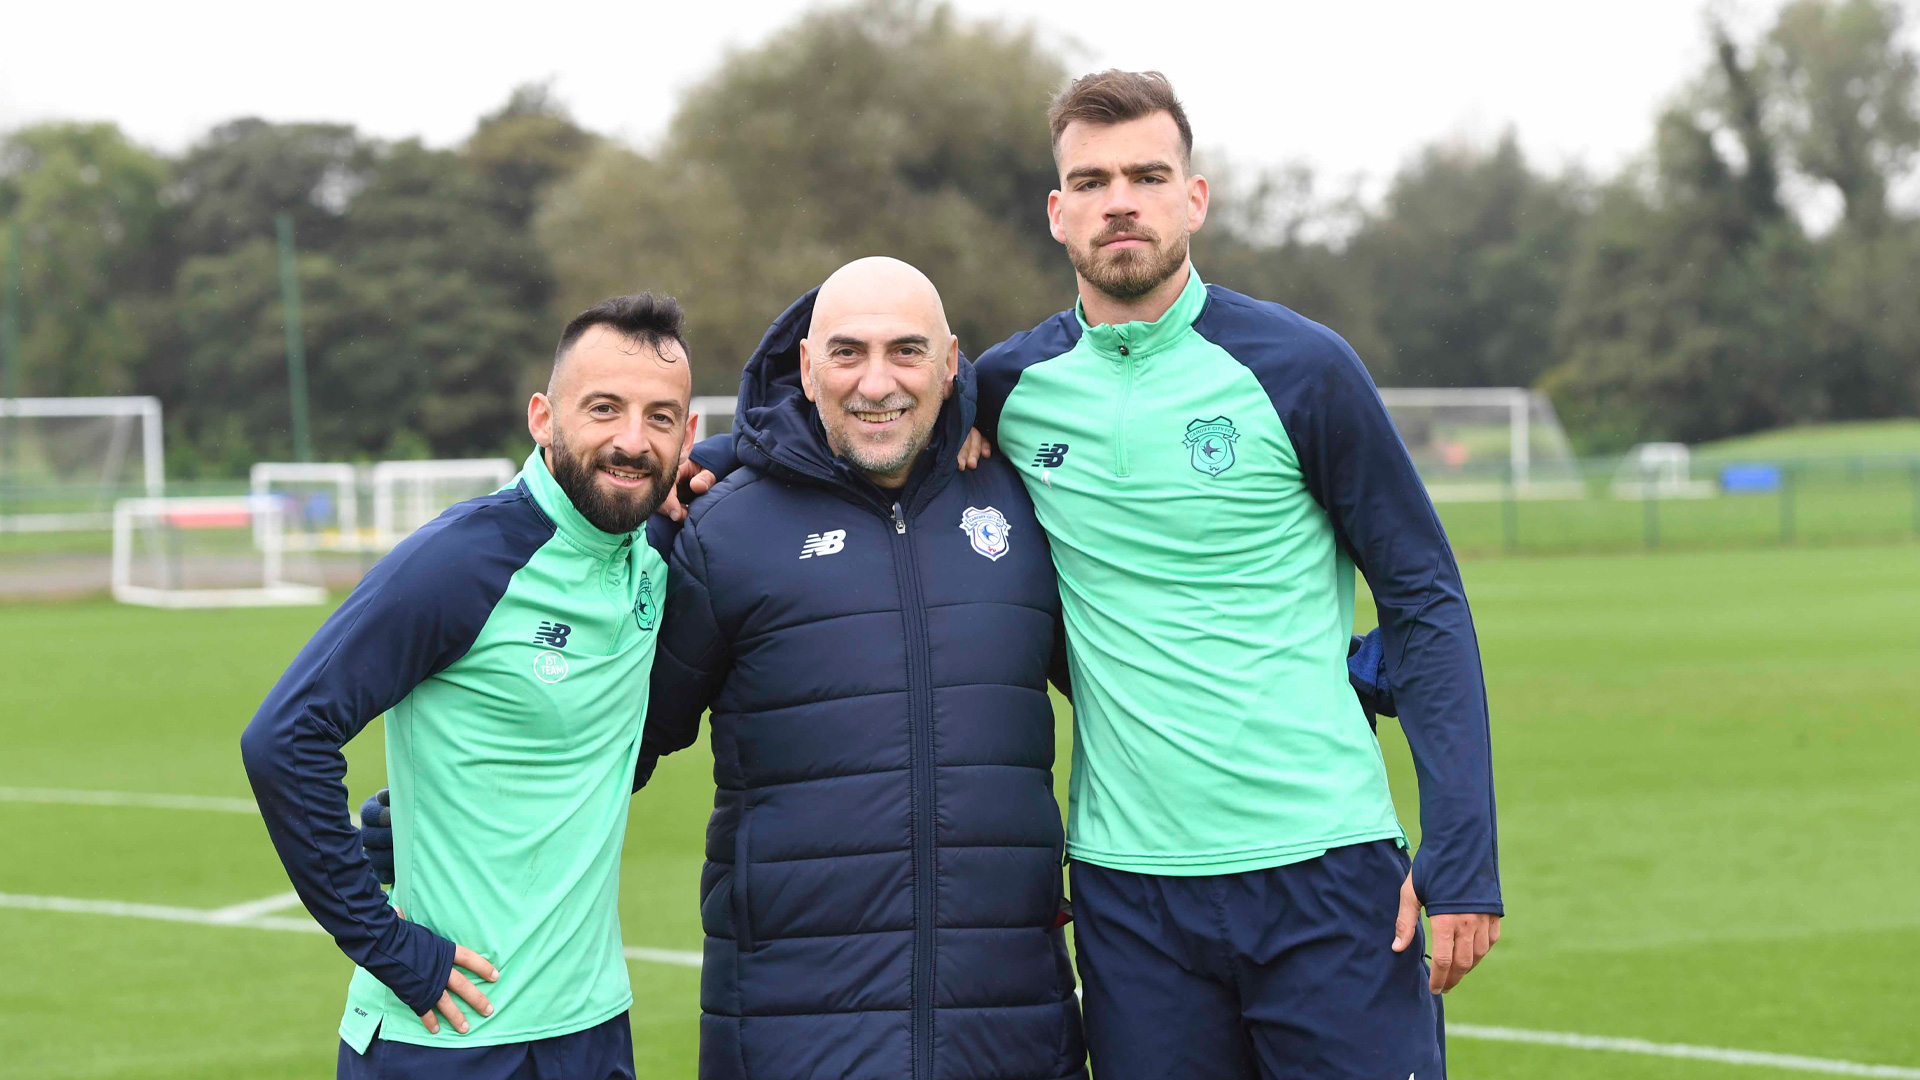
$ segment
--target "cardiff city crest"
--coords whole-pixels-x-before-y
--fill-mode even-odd
[[[652,595],[650,578],[645,572],[641,572],[637,583],[636,598],[632,613],[638,628],[643,631],[652,630],[657,622],[657,606]]]
[[[992,506],[984,509],[969,507],[964,512],[959,527],[968,534],[973,551],[991,560],[997,560],[1009,551],[1010,524],[1003,514]]]
[[[1207,420],[1194,419],[1187,426],[1183,444],[1191,449],[1190,462],[1195,470],[1217,477],[1231,468],[1236,462],[1234,444],[1239,436],[1231,420],[1223,416]]]

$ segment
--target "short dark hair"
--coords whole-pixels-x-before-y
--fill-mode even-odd
[[[633,341],[654,350],[667,360],[664,347],[667,342],[676,342],[684,353],[688,351],[684,335],[685,313],[675,298],[646,292],[607,298],[578,314],[565,326],[556,349],[554,360],[557,366],[570,348],[590,329],[596,326],[607,326]]]
[[[1057,160],[1061,138],[1067,126],[1076,121],[1102,125],[1113,125],[1163,112],[1171,116],[1179,132],[1184,165],[1190,167],[1193,139],[1189,121],[1167,77],[1159,71],[1134,72],[1109,69],[1080,77],[1059,92],[1052,101],[1048,114],[1053,149]]]

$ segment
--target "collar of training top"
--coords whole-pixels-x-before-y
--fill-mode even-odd
[[[1189,280],[1171,307],[1157,321],[1114,324],[1088,325],[1082,304],[1076,299],[1074,311],[1088,344],[1101,355],[1118,360],[1122,355],[1137,359],[1158,351],[1176,342],[1199,316],[1207,301],[1206,289],[1196,268],[1189,265]]]
[[[536,445],[521,472],[521,479],[525,482],[537,505],[567,538],[586,551],[605,556],[613,554],[632,540],[633,533],[612,534],[601,531],[584,518],[551,474],[541,448]]]

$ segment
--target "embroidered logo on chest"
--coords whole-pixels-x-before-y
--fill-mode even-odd
[[[656,625],[658,616],[657,607],[651,592],[651,585],[649,577],[644,571],[638,575],[635,604],[632,613],[638,628],[643,631],[652,630]]]
[[[1230,419],[1221,416],[1208,420],[1194,419],[1187,425],[1183,442],[1190,450],[1190,463],[1195,470],[1216,477],[1230,469],[1236,462],[1234,447],[1239,435]]]
[[[989,507],[982,509],[969,507],[964,511],[959,528],[966,532],[973,551],[995,562],[1008,552],[1011,526],[1003,514],[995,508]]]

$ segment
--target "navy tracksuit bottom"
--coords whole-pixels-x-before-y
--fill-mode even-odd
[[[1071,869],[1074,924],[1087,1041],[1094,1077],[1105,1080],[1445,1080],[1441,998],[1429,992],[1423,934],[1403,953],[1391,952],[1399,892],[1411,863],[1391,840],[1334,848],[1318,858],[1280,867],[1227,875],[1180,877],[1131,873],[1075,862]]]
[[[571,1080],[636,1080],[629,1017],[624,1013],[580,1032],[527,1042],[475,1047],[430,1047],[384,1040],[375,1035],[363,1056],[342,1040],[338,1051],[337,1080]]]

